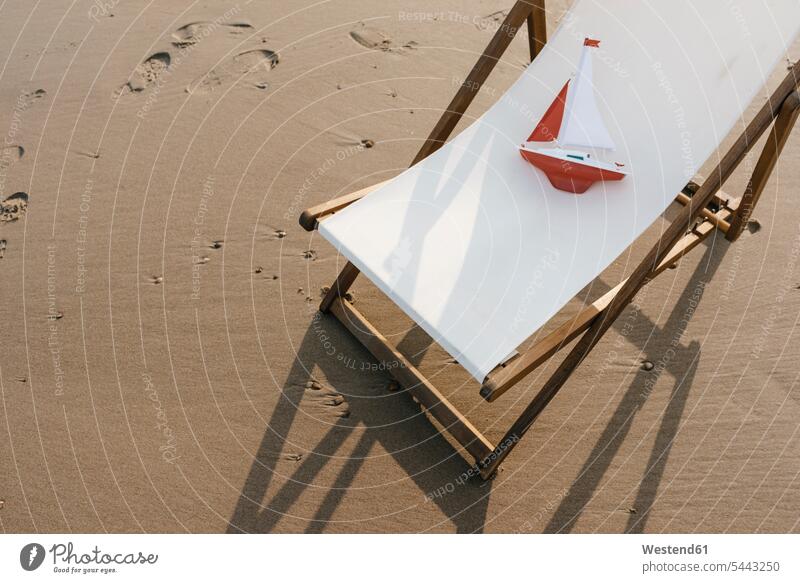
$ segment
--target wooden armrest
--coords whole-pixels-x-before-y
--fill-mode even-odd
[[[333,199],[327,202],[309,208],[303,211],[299,220],[300,225],[307,231],[314,231],[318,226],[319,220],[344,208],[362,198],[374,190],[385,184],[388,180],[354,192]]]

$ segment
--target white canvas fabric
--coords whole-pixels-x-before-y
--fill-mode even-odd
[[[693,1],[581,0],[574,5],[540,55],[491,109],[443,148],[356,203],[322,222],[320,232],[457,360],[479,381],[616,258],[660,215],[737,122],[795,36],[800,22],[800,4],[797,0]],[[597,106],[617,151],[610,155],[630,174],[617,182],[597,182],[581,196],[555,189],[541,171],[521,158],[518,150],[569,77],[575,76],[585,37],[601,40],[594,53],[592,84]]]

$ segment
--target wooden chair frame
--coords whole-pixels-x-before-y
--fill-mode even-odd
[[[684,207],[630,276],[526,351],[499,365],[484,378],[480,393],[486,401],[492,402],[569,343],[580,336],[579,340],[497,445],[491,443],[344,297],[360,271],[351,263],[347,263],[321,302],[320,311],[334,315],[377,359],[397,363],[388,371],[461,445],[474,460],[483,479],[490,478],[575,370],[644,285],[665,270],[718,229],[732,242],[740,236],[772,172],[800,111],[800,99],[797,88],[800,77],[799,60],[734,143],[707,179],[700,185],[690,182],[675,199]],[[527,23],[530,54],[532,61],[547,42],[545,0],[517,0],[414,159],[412,165],[425,158],[443,145],[520,28]],[[738,203],[719,189],[771,125],[771,130],[742,198]],[[299,222],[307,231],[315,230],[319,221],[365,196],[381,183],[304,210]]]

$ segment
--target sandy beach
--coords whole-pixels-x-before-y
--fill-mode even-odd
[[[799,532],[800,504],[800,204],[800,137],[792,136],[744,235],[734,244],[715,236],[641,291],[491,482],[464,478],[470,466],[419,406],[334,318],[317,313],[322,288],[330,285],[345,261],[329,243],[297,225],[302,209],[398,175],[411,160],[511,6],[504,0],[389,1],[200,2],[183,0],[83,0],[74,3],[9,1],[0,5],[0,333],[0,525],[4,532]],[[350,291],[358,308],[496,444],[558,362],[545,364],[492,405],[480,398],[478,384],[364,277]],[[678,208],[674,208],[538,334],[539,338],[630,274]],[[500,97],[530,60],[525,33],[515,40],[455,132],[466,126]],[[758,148],[725,186],[725,193],[741,197]],[[751,116],[785,74],[788,61],[779,65],[746,114]],[[548,1],[548,28],[553,32],[569,2]],[[786,58],[800,59],[800,42]]]

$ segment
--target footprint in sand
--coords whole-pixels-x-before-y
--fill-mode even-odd
[[[18,145],[9,145],[4,147],[0,148],[0,168],[3,169],[7,168],[14,163],[22,159],[24,155],[25,151],[23,147]]]
[[[484,16],[478,19],[475,25],[478,30],[485,30],[489,29],[495,31],[502,22],[504,21],[508,14],[508,12],[504,10],[500,10]]]
[[[220,24],[207,21],[199,21],[187,24],[177,29],[172,35],[174,39],[172,44],[179,48],[183,48],[194,45],[210,35],[220,28],[224,30],[228,35],[234,36],[253,31],[254,27],[247,23],[241,22]]]
[[[118,98],[125,94],[136,93],[140,93],[149,87],[157,83],[158,79],[168,68],[171,62],[171,56],[166,52],[160,52],[152,55],[137,67],[128,82],[118,89],[115,96]]]
[[[261,458],[262,457],[274,460],[279,460],[279,459],[297,462],[302,460],[302,453],[298,453],[288,452],[285,453],[271,452],[259,454]]]
[[[79,150],[75,150],[75,154],[79,156],[91,159],[98,159],[102,156],[99,151],[91,151]]]
[[[751,234],[755,234],[761,230],[761,225],[759,221],[755,219],[750,219],[746,225],[747,229]]]
[[[324,299],[327,295],[330,290],[330,286],[322,286],[319,291],[319,298]],[[345,300],[352,304],[356,302],[354,294],[348,291],[343,296]]]
[[[263,90],[268,88],[268,82],[269,72],[279,64],[279,58],[277,53],[268,49],[254,49],[236,55],[191,83],[185,90],[191,94],[197,94],[209,93],[229,82],[242,83],[253,88]]]
[[[287,233],[284,229],[267,224],[261,224],[257,225],[256,234],[259,240],[265,240],[270,241],[282,239],[287,237]]]
[[[278,275],[274,274],[271,275],[266,275],[262,278],[264,279],[274,281],[279,279]],[[259,266],[258,266],[254,269],[253,273],[259,275],[263,273],[264,271],[263,267]]]
[[[343,395],[332,388],[321,383],[315,379],[307,382],[305,386],[307,392],[303,400],[311,403],[313,408],[322,414],[339,418],[346,418],[350,416],[350,409]]]
[[[27,210],[28,202],[29,198],[27,193],[23,192],[17,192],[0,202],[0,222],[12,222],[17,220],[24,215]]]
[[[416,48],[417,44],[415,41],[409,41],[401,46],[387,33],[379,29],[367,26],[362,23],[360,27],[354,30],[349,33],[351,39],[360,45],[367,49],[385,52],[399,53],[401,54],[409,50]]]
[[[45,96],[47,92],[43,89],[36,89],[38,90],[31,91],[24,93],[20,96],[20,100],[23,106],[23,109],[26,109]]]
[[[346,153],[348,156],[364,150],[373,148],[376,144],[375,140],[368,138],[363,138],[347,131],[331,130],[328,132],[337,137],[335,143],[336,145],[347,149]]]

